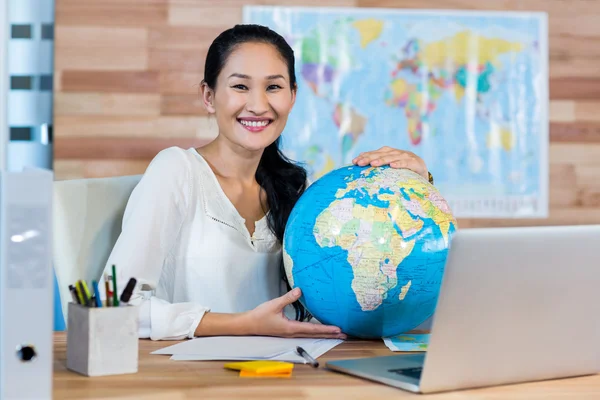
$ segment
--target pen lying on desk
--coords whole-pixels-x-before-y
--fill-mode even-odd
[[[317,368],[319,365],[320,364],[301,347],[299,345],[296,349],[298,354],[311,364],[313,367]]]

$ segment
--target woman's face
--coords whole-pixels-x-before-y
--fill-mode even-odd
[[[215,92],[204,87],[204,102],[209,112],[215,114],[219,129],[219,134],[224,136],[231,142],[249,151],[261,151],[277,139],[284,129],[289,114],[295,101],[296,89],[291,88],[287,65],[275,47],[269,44],[259,43],[244,43],[236,48],[230,55],[218,77]]]

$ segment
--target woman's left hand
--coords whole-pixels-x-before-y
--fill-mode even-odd
[[[369,165],[376,167],[388,165],[393,168],[400,168],[409,169],[428,179],[428,170],[424,161],[414,153],[385,146],[377,150],[361,153],[357,157],[353,159],[352,163],[361,166]]]

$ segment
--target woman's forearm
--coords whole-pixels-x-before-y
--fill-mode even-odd
[[[209,312],[205,313],[195,331],[195,336],[222,336],[253,335],[253,330],[251,324],[245,313],[235,313],[231,314],[225,313],[214,313]]]

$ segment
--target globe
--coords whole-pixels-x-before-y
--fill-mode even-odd
[[[309,186],[294,207],[287,222],[283,243],[284,270],[291,287],[299,287],[303,291],[300,301],[319,322],[338,326],[348,335],[363,338],[377,338],[394,336],[414,329],[434,314],[450,242],[457,225],[447,202],[435,187],[419,175],[409,170],[387,167],[370,167],[348,166],[330,172]]]

